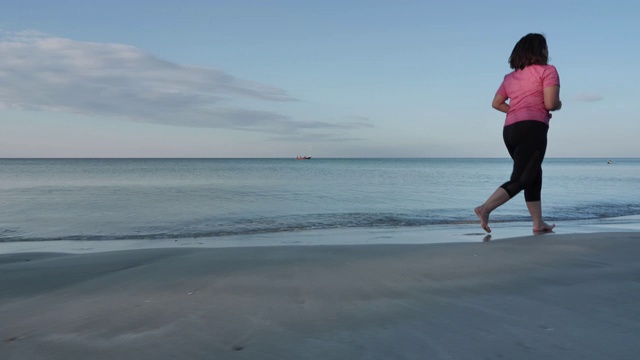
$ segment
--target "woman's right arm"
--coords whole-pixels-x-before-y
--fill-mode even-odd
[[[559,96],[559,92],[560,90],[559,86],[553,86],[544,88],[544,102],[546,110],[553,111],[560,110],[562,106]]]

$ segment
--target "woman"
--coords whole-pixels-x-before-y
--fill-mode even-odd
[[[510,180],[502,185],[481,205],[473,209],[481,222],[481,226],[487,233],[491,232],[489,225],[489,215],[494,210],[523,190],[527,207],[531,215],[534,233],[551,231],[555,226],[543,222],[541,206],[542,165],[547,145],[547,133],[551,116],[550,111],[560,110],[562,104],[559,98],[559,77],[555,67],[548,64],[548,48],[544,35],[531,33],[525,36],[516,43],[509,59],[510,66],[514,71],[506,75],[494,98],[492,107],[507,114],[503,130],[503,138],[508,151],[514,163]]]

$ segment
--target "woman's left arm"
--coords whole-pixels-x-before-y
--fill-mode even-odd
[[[509,113],[510,105],[506,103],[507,98],[502,95],[498,94],[496,94],[492,103],[492,107],[497,110],[505,113]]]

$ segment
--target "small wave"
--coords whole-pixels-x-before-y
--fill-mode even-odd
[[[227,236],[265,234],[273,233],[346,228],[392,228],[419,227],[474,224],[478,220],[471,212],[458,209],[444,209],[439,211],[427,211],[407,213],[368,213],[364,212],[348,213],[315,214],[244,218],[232,218],[209,220],[202,220],[196,223],[177,225],[167,228],[155,227],[108,234],[73,234],[53,236],[27,236],[14,229],[5,229],[0,232],[0,242],[47,241],[61,241],[145,240],[213,238]],[[554,222],[565,221],[597,219],[601,220],[640,215],[640,205],[632,204],[593,204],[583,207],[579,206],[554,208],[547,212],[547,219]],[[514,215],[496,214],[491,221],[497,223],[525,222],[530,220],[525,210],[519,214]]]

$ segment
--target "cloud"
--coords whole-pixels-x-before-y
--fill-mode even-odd
[[[580,93],[576,95],[574,99],[577,101],[586,102],[596,102],[604,99],[603,96],[596,94],[595,94]]]
[[[277,112],[260,110],[240,104],[257,101],[282,103],[298,101],[283,89],[238,78],[216,69],[173,63],[159,59],[132,46],[127,45],[76,41],[32,31],[19,32],[0,32],[0,108],[57,112],[65,112],[114,117],[130,121],[193,127],[238,129],[278,134],[293,133],[305,129],[358,128],[358,123],[336,124],[318,121],[297,121]]]

